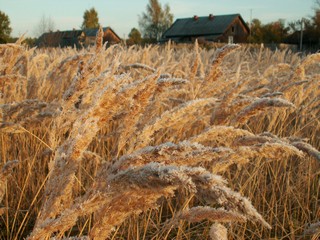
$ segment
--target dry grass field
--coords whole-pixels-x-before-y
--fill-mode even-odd
[[[191,47],[179,47],[171,45],[140,47],[115,45],[105,49],[98,35],[95,47],[83,50],[69,49],[28,49],[19,41],[15,44],[0,45],[1,122],[0,129],[0,215],[1,239],[254,239],[318,239],[320,235],[320,123],[320,54],[304,56],[286,51],[273,52],[267,49],[232,45],[207,50],[196,43]]]

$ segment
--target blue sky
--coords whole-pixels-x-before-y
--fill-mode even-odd
[[[62,30],[79,29],[82,23],[84,11],[93,7],[97,10],[101,26],[110,26],[121,37],[127,36],[133,27],[138,28],[138,15],[144,12],[149,1],[147,0],[0,0],[0,10],[4,12],[9,16],[13,30],[12,36],[17,36],[27,32],[27,36],[33,36],[35,32],[36,26],[39,22],[42,16],[50,17],[53,21],[56,29]],[[178,18],[190,17],[194,15],[205,16],[211,13],[215,15],[225,14],[240,13],[245,21],[249,22],[252,11],[252,18],[257,18],[266,23],[282,19],[286,22],[312,16],[314,13],[315,0],[223,0],[159,0],[161,4],[168,3],[174,16],[174,20]]]

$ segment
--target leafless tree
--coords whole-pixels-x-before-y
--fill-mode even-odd
[[[54,31],[55,27],[55,24],[51,17],[50,17],[43,15],[40,20],[36,26],[34,30],[35,35],[38,37],[39,37],[44,33],[52,31]]]

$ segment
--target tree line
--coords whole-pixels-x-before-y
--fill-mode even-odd
[[[315,15],[310,18],[304,18],[289,22],[286,26],[284,20],[280,19],[277,21],[265,24],[262,24],[259,19],[253,19],[249,25],[251,30],[250,35],[248,42],[253,43],[281,43],[294,44],[298,45],[302,44],[306,46],[314,46],[320,44],[320,4],[319,8],[315,10]]]
[[[247,23],[250,28],[250,35],[248,39],[248,43],[279,43],[300,44],[302,40],[305,45],[320,45],[320,0],[315,0],[315,13],[313,17],[300,19],[285,24],[285,20],[281,19],[276,21],[264,24],[257,18],[253,19],[251,22]],[[163,33],[172,25],[174,16],[171,12],[169,4],[162,6],[158,0],[149,0],[145,12],[138,16],[138,20],[139,28],[133,27],[128,35],[128,39],[126,39],[126,43],[130,45],[133,44],[154,43],[160,40]],[[5,43],[15,40],[10,37],[12,29],[10,26],[10,19],[4,12],[0,11],[0,43]],[[96,28],[99,27],[99,19],[97,11],[93,8],[85,11],[83,15],[83,21],[80,29]],[[42,34],[54,30],[54,24],[51,18],[46,18],[44,15],[36,28],[36,34],[38,37]],[[26,39],[31,43],[36,39]]]

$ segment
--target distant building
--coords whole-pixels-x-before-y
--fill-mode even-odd
[[[39,47],[75,47],[79,48],[83,47],[87,47],[95,44],[95,41],[98,30],[98,28],[94,29],[76,30],[50,32],[42,34],[39,38],[36,44]],[[109,27],[102,28],[104,33],[103,38],[103,43],[108,42],[108,44],[115,44],[121,41],[120,37]]]
[[[103,43],[108,42],[108,44],[116,44],[120,42],[121,40],[121,39],[110,27],[106,27],[102,29],[104,33],[103,36]],[[88,29],[84,30],[85,37],[84,44],[86,46],[94,45],[95,43],[96,36],[98,31],[98,28],[94,29]]]
[[[218,15],[214,15],[210,14],[209,16],[204,16],[200,17],[196,16],[196,15],[190,18],[185,18],[177,19],[167,31],[163,35],[163,41],[167,41],[169,40],[180,43],[184,43],[193,42],[198,38],[198,41],[213,42],[241,43],[246,42],[248,37],[250,33],[250,29],[242,18],[240,14]]]

